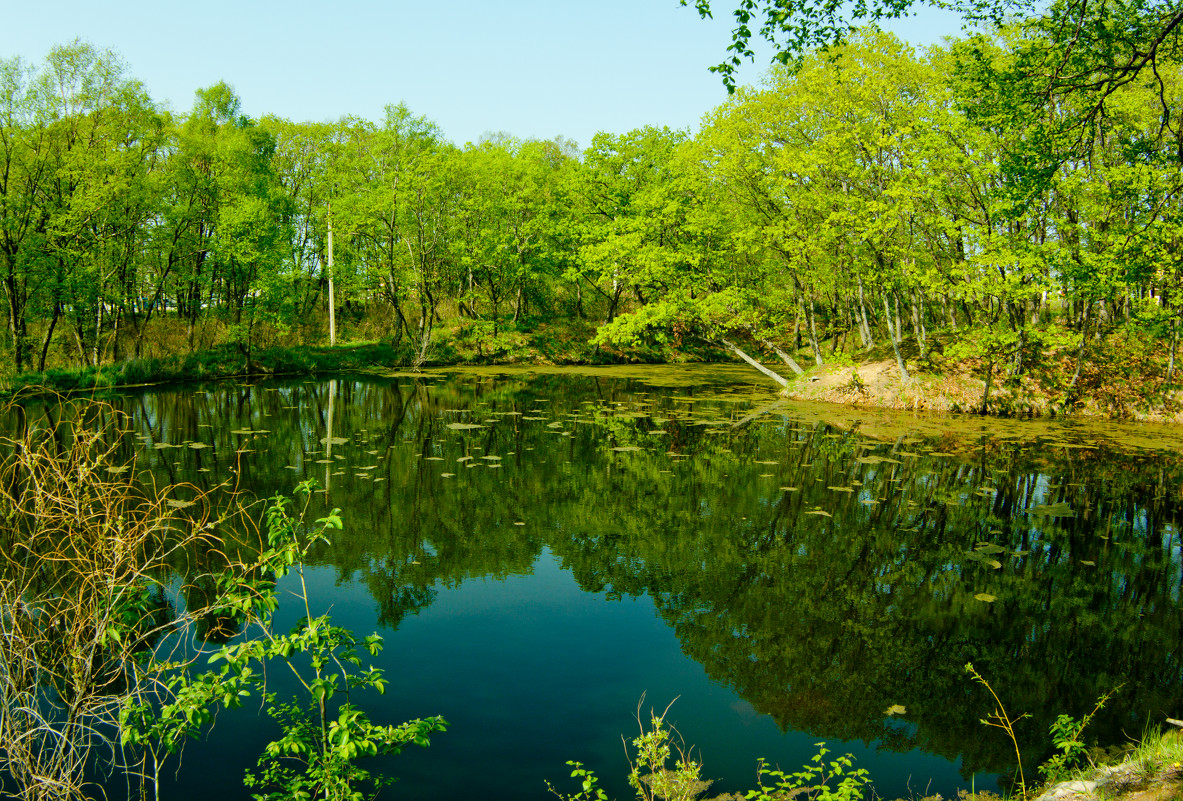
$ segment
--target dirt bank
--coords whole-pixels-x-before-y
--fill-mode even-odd
[[[791,381],[783,393],[788,399],[901,410],[973,413],[1017,417],[1094,417],[1152,422],[1183,423],[1183,404],[1177,391],[1165,394],[1140,388],[1125,375],[1089,375],[1070,393],[1059,375],[1047,372],[1016,377],[993,376],[988,398],[980,364],[942,365],[939,370],[911,370],[906,382],[894,360],[871,360],[852,365],[822,365]]]

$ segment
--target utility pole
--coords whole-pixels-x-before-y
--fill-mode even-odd
[[[330,346],[336,346],[335,306],[333,270],[333,231],[331,205],[331,200],[328,205],[327,246],[328,296],[330,337]]]

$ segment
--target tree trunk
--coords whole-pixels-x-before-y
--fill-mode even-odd
[[[898,325],[893,329],[892,322],[892,312],[885,292],[883,296],[883,301],[885,312],[885,321],[892,344],[898,367],[900,371],[902,381],[907,382],[910,378],[899,348]]]
[[[862,279],[860,274],[857,278],[858,297],[857,304],[858,319],[860,326],[860,333],[863,349],[866,350],[874,347],[874,341],[872,332],[867,313],[864,294],[864,287]]]
[[[28,360],[26,358],[28,331],[26,315],[27,307],[27,292],[14,275],[13,257],[6,258],[8,274],[3,281],[7,303],[9,330],[13,345],[15,366],[18,375],[26,369]]]
[[[797,376],[803,375],[804,371],[790,354],[789,354],[770,341],[765,339],[760,339],[761,344],[773,351],[784,363],[792,369]]]
[[[910,293],[911,316],[919,352],[919,358],[923,361],[926,357],[926,334],[923,321],[923,312],[922,299],[917,289]]]
[[[845,352],[845,339],[850,328],[846,328],[840,332],[837,331],[833,332],[831,342],[830,357],[833,358],[838,351],[840,342],[841,342],[843,352]]]
[[[814,357],[817,366],[822,366],[824,362],[817,336],[815,304],[811,296],[809,301],[808,310],[809,336],[810,344]]]
[[[119,363],[122,359],[122,352],[120,346],[120,337],[123,326],[124,313],[121,306],[117,306],[114,311],[114,319],[112,323],[112,332],[109,341],[112,363]],[[104,354],[106,351],[106,346],[104,346]]]
[[[102,353],[100,347],[103,319],[104,305],[101,300],[97,304],[97,309],[95,319],[94,339],[92,343],[92,350],[91,361],[96,368],[100,365]]]
[[[1018,344],[1012,361],[1011,372],[1011,376],[1016,376],[1021,375],[1023,368],[1023,355],[1026,345],[1026,328],[1024,327],[1019,330]]]
[[[982,403],[979,414],[983,415],[988,414],[988,401],[991,389],[994,366],[994,361],[990,360],[988,367]]]
[[[1090,314],[1092,303],[1085,301],[1081,326],[1081,342],[1077,353],[1075,370],[1062,402],[1062,406],[1067,406],[1074,394],[1076,386],[1082,371],[1083,360],[1086,350],[1089,334]]]
[[[747,354],[734,344],[725,338],[721,338],[720,342],[727,348],[740,358],[759,371],[778,383],[782,388],[788,385],[788,380],[778,374],[757,361]]]
[[[61,315],[61,308],[60,304],[55,302],[51,318],[43,339],[38,366],[38,372],[44,372],[47,359],[48,351],[50,347],[53,334]]]
[[[972,328],[974,324],[974,318],[971,310],[968,304],[963,299],[961,302],[963,311],[967,319],[967,327]]]
[[[1173,376],[1175,369],[1176,354],[1178,339],[1178,327],[1176,318],[1172,315],[1171,322],[1171,335],[1167,368],[1163,384],[1165,386],[1170,386],[1173,382]]]
[[[81,329],[81,322],[75,321],[72,330],[75,340],[78,362],[78,366],[84,368],[88,366],[87,361],[87,351],[83,339]]]
[[[900,308],[899,293],[893,291],[894,309],[894,335],[901,345],[903,338],[902,331],[902,324],[900,312]]]
[[[330,338],[330,347],[334,347],[336,343],[335,287],[334,282],[334,256],[331,202],[328,206],[327,235],[327,262],[326,269],[328,285],[328,307]]]

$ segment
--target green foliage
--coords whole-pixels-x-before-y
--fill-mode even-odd
[[[1093,709],[1080,720],[1066,714],[1061,714],[1050,724],[1049,731],[1053,745],[1060,752],[1038,767],[1040,771],[1047,781],[1054,782],[1067,778],[1072,768],[1076,767],[1087,752],[1087,746],[1082,737],[1084,730],[1096,715],[1119,689],[1121,685],[1099,697]]]
[[[1046,780],[1053,782],[1062,780],[1070,775],[1070,771],[1086,753],[1087,747],[1081,736],[1084,730],[1096,715],[1120,688],[1120,685],[1101,696],[1091,711],[1080,721],[1067,714],[1060,714],[1050,725],[1049,730],[1053,745],[1060,752],[1039,767],[1040,772]],[[1017,764],[1019,791],[1023,798],[1027,797],[1028,789],[1024,776],[1018,737],[1015,732],[1014,725],[1030,715],[1025,713],[1015,718],[1010,718],[1000,699],[986,679],[977,672],[971,663],[967,663],[964,668],[974,681],[985,687],[995,701],[995,709],[982,723],[988,726],[1003,729],[1014,746]]]
[[[853,769],[853,757],[849,754],[825,762],[825,757],[829,752],[824,743],[817,743],[818,751],[800,771],[788,774],[778,769],[769,769],[762,759],[758,765],[757,772],[759,787],[747,793],[746,798],[758,801],[788,801],[795,798],[803,797],[813,801],[858,801],[864,797],[864,788],[869,784],[868,771],[862,768]],[[773,781],[771,785],[764,785],[765,777]]]
[[[708,790],[713,781],[701,778],[702,763],[692,758],[677,737],[677,732],[665,723],[668,707],[661,715],[651,712],[648,725],[641,724],[641,733],[633,739],[628,780],[639,801],[695,801]],[[759,801],[787,801],[800,797],[815,801],[861,801],[869,781],[867,769],[854,769],[853,757],[848,754],[825,763],[824,758],[829,753],[824,743],[817,743],[818,753],[799,771],[789,774],[777,769],[769,769],[763,759],[758,761],[757,774],[758,787],[742,797]],[[574,795],[564,795],[548,784],[552,793],[564,801],[607,801],[607,794],[599,787],[594,773],[577,762],[568,762],[573,768],[571,776],[582,781],[581,791]],[[773,782],[769,786],[764,783],[766,778]]]
[[[362,655],[377,655],[383,640],[376,634],[360,639],[347,629],[333,625],[328,615],[312,616],[303,570],[311,548],[329,542],[328,533],[343,528],[338,509],[313,522],[304,519],[315,482],[310,480],[298,484],[295,495],[304,503],[299,513],[292,513],[293,499],[276,495],[266,510],[267,546],[246,573],[220,576],[223,594],[220,612],[245,616],[253,625],[253,633],[221,647],[209,657],[210,670],[195,675],[172,662],[153,661],[140,668],[140,679],[158,681],[160,704],[130,698],[120,712],[121,744],[175,754],[186,737],[195,736],[211,721],[215,707],[236,708],[255,691],[263,693],[268,713],[279,725],[283,735],[266,746],[255,771],[246,773],[246,785],[257,790],[256,799],[359,799],[372,796],[388,779],[376,777],[356,763],[363,757],[398,753],[407,745],[427,746],[432,733],[446,730],[446,721],[437,717],[391,725],[376,724],[350,699],[357,690],[384,692],[387,682],[381,670],[365,663]],[[291,572],[300,586],[296,594],[307,612],[287,633],[276,632],[271,619],[278,605],[276,583]],[[266,663],[285,664],[303,690],[303,697],[281,703],[264,685]]]
[[[930,337],[948,345],[946,355],[990,376],[1008,361],[1000,386],[1033,368],[1052,374],[1065,337],[1078,343],[1074,378],[1042,389],[1069,399],[1086,397],[1090,377],[1124,367],[1139,383],[1174,385],[1178,332],[1180,139],[1168,113],[1183,97],[1176,11],[1163,0],[1139,0],[1114,8],[1070,0],[1036,10],[1024,1],[1010,24],[917,54],[895,36],[846,25],[898,16],[912,0],[872,0],[852,6],[812,0],[737,1],[733,57],[742,58],[751,36],[771,38],[786,65],[708,113],[699,134],[653,127],[596,136],[582,154],[571,143],[496,136],[459,148],[434,123],[402,105],[390,105],[379,123],[350,117],[331,124],[248,118],[229,84],[202,89],[189,113],[173,115],[155,105],[114,55],[78,42],[53,49],[42,67],[0,60],[0,276],[5,298],[0,357],[15,381],[45,374],[58,388],[97,388],[175,377],[323,370],[323,362],[300,355],[269,367],[261,352],[324,342],[330,315],[347,340],[385,341],[403,367],[443,361],[673,359],[722,339],[797,354],[804,338],[821,366],[824,340],[859,335],[865,353],[890,339],[902,378],[909,360],[931,367]],[[516,337],[524,320],[559,323],[568,317],[599,323],[590,347],[558,349]],[[1111,366],[1096,355],[1116,332],[1147,344],[1145,357]],[[971,18],[998,16],[994,0],[956,0]],[[1174,390],[1110,405],[1170,406]],[[66,365],[83,373],[69,376],[47,372]],[[436,335],[460,328],[459,343]]]
[[[575,795],[564,795],[558,791],[547,781],[547,786],[551,793],[564,801],[608,801],[608,794],[598,786],[598,780],[593,772],[583,767],[582,763],[575,761],[568,761],[566,764],[572,767],[571,777],[581,780],[581,790]]]
[[[668,712],[669,706],[660,716],[651,712],[648,729],[642,725],[641,732],[632,742],[635,754],[630,760],[629,783],[641,801],[655,801],[660,798],[669,801],[693,801],[709,788],[711,781],[701,779],[702,764],[691,756],[676,739],[676,732],[665,725],[665,716]]]

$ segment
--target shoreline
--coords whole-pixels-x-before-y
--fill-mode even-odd
[[[848,359],[811,368],[786,382],[779,398],[873,412],[879,410],[963,415],[1004,420],[1096,420],[1183,425],[1183,393],[1132,387],[1127,381],[1081,384],[1070,403],[1064,403],[1066,393],[1054,370],[1034,372],[1017,379],[996,379],[987,396],[986,382],[978,374],[982,367],[972,362],[939,364],[923,371],[913,370],[905,383],[894,361],[869,356],[856,364]],[[248,356],[226,346],[181,355],[136,359],[94,368],[60,368],[0,378],[0,401],[9,402],[19,397],[63,395],[205,381],[370,373],[410,375],[454,368],[579,369],[601,367],[689,367],[693,365],[729,365],[759,375],[757,370],[721,353],[692,352],[643,353],[582,349],[546,354],[530,349],[505,355],[456,353],[412,368],[402,352],[382,343],[356,343],[334,346],[273,347]],[[778,392],[775,382],[767,378],[770,392]]]

